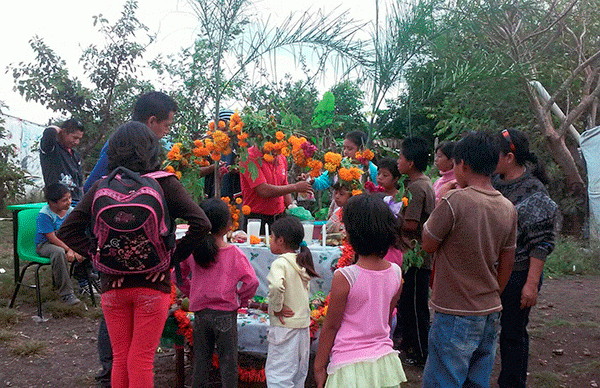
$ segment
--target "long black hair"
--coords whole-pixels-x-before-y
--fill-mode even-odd
[[[216,260],[219,249],[217,244],[215,235],[219,234],[223,229],[228,227],[231,218],[231,214],[228,206],[225,202],[218,198],[211,198],[199,203],[211,224],[211,230],[209,234],[203,236],[195,248],[193,254],[194,260],[201,268],[209,268]]]
[[[533,169],[532,174],[544,184],[549,184],[549,179],[546,173],[544,165],[539,162],[537,155],[531,152],[529,146],[529,142],[526,135],[521,131],[514,129],[507,129],[508,136],[503,134],[504,131],[500,132],[499,137],[499,143],[500,151],[506,156],[510,151],[514,154],[516,162],[519,166],[523,166],[528,162],[533,165]]]
[[[302,244],[304,237],[304,229],[299,219],[292,216],[277,219],[271,226],[271,233],[277,238],[282,238],[287,246],[295,251],[300,250],[296,257],[296,262],[300,267],[304,268],[310,277],[319,277],[318,273],[315,271],[311,252],[305,244]]]
[[[357,254],[364,256],[374,255],[383,258],[386,254],[390,246],[398,244],[399,224],[386,203],[375,195],[363,194],[351,197],[344,207],[343,216],[343,221],[351,246]]]
[[[120,126],[109,140],[107,149],[108,163],[109,170],[113,170],[119,166],[125,167],[135,172],[146,173],[156,171],[160,168],[161,162],[160,158],[161,148],[155,135],[145,124],[134,121],[130,121]]]

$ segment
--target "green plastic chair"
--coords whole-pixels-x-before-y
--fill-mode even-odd
[[[16,251],[20,260],[28,262],[26,266],[21,270],[9,307],[12,308],[21,285],[36,289],[38,312],[38,316],[43,319],[40,286],[39,270],[43,266],[52,264],[50,258],[38,256],[36,252],[35,236],[37,227],[36,222],[37,216],[40,210],[39,208],[31,208],[19,211],[18,216],[18,226]],[[35,266],[35,285],[27,284],[23,284],[23,279],[26,271],[30,266]]]

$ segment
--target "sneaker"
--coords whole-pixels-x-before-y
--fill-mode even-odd
[[[62,302],[70,306],[76,305],[76,304],[80,303],[80,300],[73,294],[75,293],[71,293],[61,297]]]

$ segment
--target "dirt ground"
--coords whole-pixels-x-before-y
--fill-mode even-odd
[[[96,387],[94,376],[100,367],[97,358],[97,335],[100,313],[100,308],[91,306],[89,298],[75,308],[65,308],[57,301],[49,300],[44,303],[44,313],[51,319],[38,323],[31,317],[36,314],[34,293],[29,290],[21,290],[14,310],[6,310],[13,287],[11,223],[1,222],[0,229],[0,319],[0,369],[0,387],[17,387],[21,388],[38,387]],[[528,381],[530,387],[598,387],[600,383],[600,277],[569,276],[555,279],[545,279],[537,306],[532,312],[530,326],[531,343]],[[155,377],[156,387],[174,387],[176,379],[175,370],[175,355],[172,349],[160,348],[155,357]],[[420,387],[422,375],[421,368],[404,365],[408,380],[404,387]],[[239,363],[259,367],[262,361],[241,355]],[[492,377],[492,386],[497,386],[498,365],[497,361]],[[185,376],[189,387],[191,372],[188,361]],[[266,384],[240,384],[240,387],[266,387]],[[215,372],[212,386],[219,387],[218,378]],[[49,273],[45,272],[41,277],[48,283]],[[314,387],[313,380],[309,378],[306,387]],[[15,323],[5,324],[7,315]]]

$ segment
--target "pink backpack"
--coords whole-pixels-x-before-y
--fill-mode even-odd
[[[92,204],[92,214],[93,246],[92,258],[94,266],[101,272],[112,275],[122,275],[143,274],[161,272],[170,267],[172,254],[175,246],[175,225],[169,216],[166,202],[162,188],[156,179],[174,174],[163,171],[157,171],[143,175],[119,166],[99,183]]]

